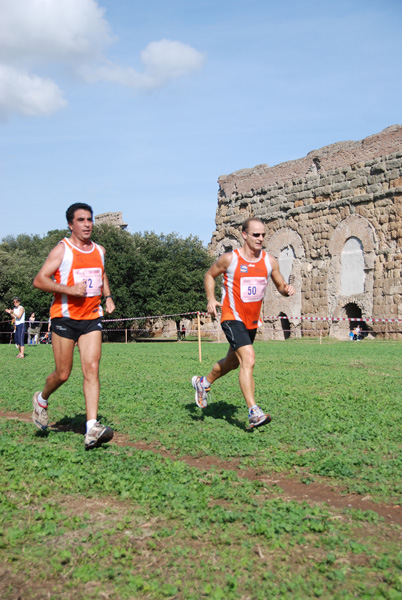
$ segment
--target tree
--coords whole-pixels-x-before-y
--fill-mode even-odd
[[[34,288],[32,284],[34,278],[52,247],[66,234],[66,230],[56,230],[48,233],[44,239],[37,235],[31,236],[25,234],[15,237],[9,236],[4,239],[0,245],[0,310],[4,318],[0,318],[1,324],[0,331],[10,331],[9,321],[5,312],[5,308],[9,308],[13,306],[12,297],[19,296],[28,316],[31,312],[35,312],[37,320],[47,320],[49,316],[49,310],[52,299],[50,295]]]
[[[182,239],[175,233],[158,235],[152,232],[130,234],[109,226],[102,225],[95,228],[93,238],[106,247],[106,268],[111,284],[116,305],[116,316],[149,316],[197,311],[205,305],[205,295],[203,282],[204,274],[212,263],[212,258],[197,237],[192,236]]]

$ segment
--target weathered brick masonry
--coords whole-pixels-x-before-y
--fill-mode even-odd
[[[402,126],[394,125],[377,134],[356,142],[340,142],[309,153],[306,157],[274,166],[261,165],[220,177],[215,231],[211,243],[211,249],[217,255],[241,244],[241,223],[250,216],[260,217],[267,226],[267,250],[279,260],[281,269],[297,289],[293,298],[284,298],[270,285],[264,304],[264,317],[282,315],[290,318],[290,330],[296,335],[314,333],[321,329],[336,337],[346,338],[353,318],[402,320]],[[370,334],[388,337],[402,337],[402,321],[382,323],[370,322],[363,325]],[[268,337],[283,337],[286,321],[272,319],[263,336]],[[335,320],[319,322],[301,319],[301,317],[324,317]]]

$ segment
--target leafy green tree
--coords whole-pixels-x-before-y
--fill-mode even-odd
[[[135,316],[150,316],[166,314],[176,314],[201,310],[205,305],[205,295],[203,281],[205,272],[212,263],[212,258],[197,237],[191,236],[183,239],[175,233],[158,235],[152,232],[130,234],[109,226],[103,225],[95,228],[93,239],[106,247],[106,268],[111,284],[116,305],[116,317]]]

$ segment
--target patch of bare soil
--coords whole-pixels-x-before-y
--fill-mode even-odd
[[[391,505],[373,502],[369,496],[363,497],[357,494],[343,493],[342,488],[332,486],[330,480],[322,479],[306,484],[297,479],[293,474],[274,473],[270,475],[257,469],[245,469],[240,467],[240,460],[227,461],[211,456],[194,457],[190,456],[179,457],[167,450],[142,441],[132,443],[126,435],[115,432],[114,437],[110,444],[133,447],[139,450],[151,451],[168,459],[182,461],[190,466],[207,471],[213,469],[230,470],[235,472],[240,477],[264,482],[266,488],[277,486],[283,490],[281,497],[290,500],[304,501],[311,504],[319,504],[324,503],[331,507],[339,510],[351,508],[365,511],[370,510],[382,517],[386,523],[392,523],[402,526],[402,505]],[[13,419],[25,422],[32,422],[29,415],[12,412],[6,412],[0,411],[0,418]],[[53,424],[49,426],[55,430],[72,431],[79,434],[84,434],[82,430],[72,426],[59,426]]]

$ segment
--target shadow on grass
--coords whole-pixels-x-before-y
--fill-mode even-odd
[[[51,426],[51,430],[57,432],[72,432],[81,435],[85,435],[86,431],[86,413],[81,413],[71,417],[64,417],[56,422]],[[98,415],[98,419],[103,425],[102,415]],[[37,432],[40,434],[42,432]]]
[[[248,433],[250,432],[246,424],[234,416],[238,411],[238,407],[225,401],[221,401],[216,403],[212,403],[204,409],[199,409],[195,404],[191,403],[187,404],[186,407],[190,414],[191,419],[195,421],[203,421],[207,417],[211,417],[215,419],[225,420],[227,422],[231,425],[235,426]]]
[[[38,438],[48,438],[49,436],[50,430],[48,429],[44,430],[36,430],[35,433],[35,437]]]
[[[52,425],[52,430],[59,432],[71,432],[82,435],[85,435],[86,429],[86,417],[85,413],[81,413],[71,417],[64,417],[59,420]]]

